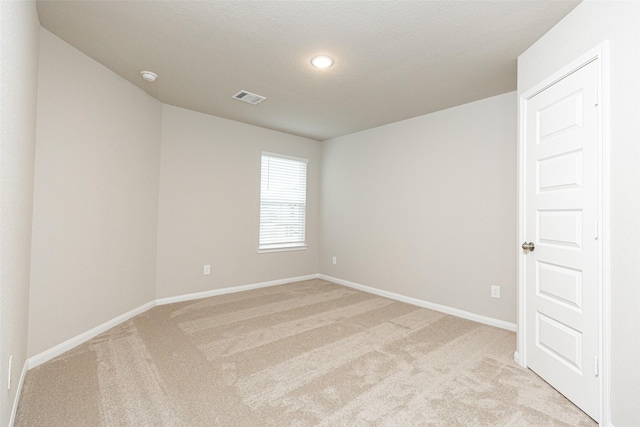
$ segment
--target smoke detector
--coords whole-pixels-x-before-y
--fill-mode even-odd
[[[235,99],[249,103],[253,105],[255,105],[261,102],[267,98],[247,91],[242,90],[232,96]]]
[[[141,71],[140,73],[143,79],[144,80],[148,82],[153,82],[157,79],[158,75],[150,71]]]

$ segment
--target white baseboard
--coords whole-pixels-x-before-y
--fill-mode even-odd
[[[218,289],[166,298],[156,299],[93,328],[83,333],[34,356],[28,359],[26,363],[27,369],[31,369],[44,363],[84,343],[98,335],[126,321],[135,316],[143,313],[153,307],[172,303],[204,298],[214,296],[279,285],[318,278],[318,274],[309,275],[275,280],[246,285]]]
[[[19,381],[17,387],[12,409],[11,415],[9,420],[8,427],[13,427],[17,413],[18,405],[27,370],[28,370],[28,360],[25,360]]]
[[[98,335],[128,320],[133,317],[146,311],[156,305],[155,300],[138,307],[114,318],[83,333],[34,356],[28,359],[28,369],[31,369],[44,363],[74,348],[79,345],[84,343]]]
[[[518,351],[515,351],[514,354],[514,362],[519,365],[522,365],[520,360],[520,356]]]
[[[437,304],[391,292],[321,274],[308,275],[238,286],[224,288],[201,292],[157,299],[149,302],[89,330],[30,358],[25,361],[18,387],[9,424],[12,427],[15,420],[19,400],[26,372],[84,343],[98,335],[158,305],[162,305],[205,298],[220,295],[245,291],[254,289],[263,288],[312,279],[319,278],[342,285],[403,302],[441,312],[507,330],[516,331],[516,325],[511,323],[446,306]]]
[[[349,287],[388,298],[444,313],[503,329],[515,332],[518,329],[516,324],[485,316],[473,313],[447,306],[433,303],[415,298],[375,288],[322,274],[320,274],[319,278]]]
[[[157,299],[143,305],[93,328],[79,335],[27,359],[20,381],[18,393],[14,405],[14,413],[16,410],[20,392],[26,371],[42,364],[86,342],[96,336],[146,311],[155,306],[204,298],[214,296],[274,286],[318,278],[330,281],[335,283],[392,299],[441,312],[496,327],[516,332],[516,325],[511,323],[445,306],[356,283],[321,274],[308,275],[238,286],[224,288],[207,291]]]
[[[275,280],[246,285],[217,289],[195,293],[188,294],[171,297],[162,298],[155,301],[157,305],[162,305],[198,299],[250,290],[255,289],[275,286],[290,283],[319,278],[318,274],[309,275]]]

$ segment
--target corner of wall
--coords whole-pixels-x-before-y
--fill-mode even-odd
[[[0,49],[2,53],[0,78],[0,134],[0,263],[2,270],[0,286],[0,382],[0,425],[10,425],[19,399],[27,352],[31,238],[32,232],[33,192],[35,152],[39,50],[39,23],[35,2],[13,2],[1,1],[0,6]],[[12,355],[11,386],[7,391],[8,376],[7,366]]]

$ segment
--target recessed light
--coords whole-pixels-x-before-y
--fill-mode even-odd
[[[143,79],[148,82],[153,82],[157,79],[158,75],[150,71],[141,71],[140,73]]]
[[[311,59],[311,64],[317,68],[321,68],[322,69],[331,67],[333,65],[334,61],[331,57],[324,55],[318,55],[320,56],[316,56]]]

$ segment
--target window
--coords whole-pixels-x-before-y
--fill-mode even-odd
[[[259,252],[306,249],[305,236],[306,196],[306,176],[308,160],[289,156],[263,152],[261,165],[260,219]]]

